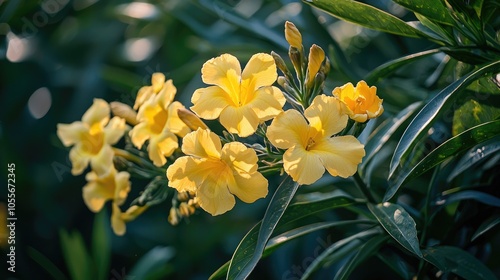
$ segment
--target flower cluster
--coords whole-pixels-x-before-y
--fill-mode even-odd
[[[152,74],[151,85],[140,88],[133,107],[117,102],[108,103],[98,98],[83,116],[81,121],[70,124],[59,124],[57,134],[65,146],[71,146],[70,157],[73,166],[72,174],[79,175],[90,165],[91,170],[86,175],[87,183],[83,188],[83,198],[90,211],[99,212],[109,200],[112,205],[111,225],[115,233],[121,235],[125,233],[125,223],[133,220],[150,206],[172,196],[172,206],[168,214],[169,223],[176,225],[180,219],[193,215],[199,208],[215,216],[231,210],[236,204],[236,197],[246,203],[251,203],[268,195],[268,181],[265,174],[284,172],[301,185],[312,185],[327,172],[332,176],[346,178],[354,175],[365,154],[364,147],[357,139],[363,124],[383,113],[382,101],[376,94],[376,89],[359,80],[355,88],[351,82],[332,90],[330,95],[325,93],[325,80],[330,70],[330,63],[321,47],[312,44],[307,55],[302,44],[302,35],[293,23],[285,22],[285,37],[290,45],[288,53],[295,75],[289,69],[284,59],[276,53],[259,53],[252,56],[243,69],[237,58],[230,54],[223,54],[207,61],[201,69],[202,80],[208,86],[195,90],[191,98],[192,106],[188,109],[175,99],[176,89],[173,82],[160,73]],[[120,208],[126,201],[131,188],[130,176],[152,179],[138,198],[132,201],[130,206],[124,213]],[[218,120],[225,130],[223,135],[217,135],[202,120]],[[125,134],[125,149],[114,147]],[[110,120],[111,110],[115,116]],[[278,77],[278,69],[283,75]]]

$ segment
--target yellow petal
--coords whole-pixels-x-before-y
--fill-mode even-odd
[[[132,125],[136,125],[137,123],[137,112],[132,109],[129,105],[116,101],[110,103],[111,110],[113,114],[114,115],[125,119],[127,123],[131,124]]]
[[[297,111],[292,109],[284,112],[279,115],[272,121],[271,125],[267,128],[267,132],[266,134],[268,138],[275,147],[283,149],[287,149],[295,145],[299,145],[304,146],[307,144],[309,132],[309,127],[306,121],[302,115]]]
[[[314,81],[315,76],[318,72],[322,64],[325,59],[325,54],[321,47],[317,46],[318,45],[313,44],[310,49],[308,61],[308,70],[307,68],[308,76],[308,82],[311,83]]]
[[[271,55],[263,53],[259,53],[252,56],[243,71],[241,84],[243,89],[250,91],[254,91],[263,86],[270,86],[276,81],[277,77],[277,70],[274,59]]]
[[[72,164],[72,168],[71,172],[73,175],[77,175],[81,174],[88,165],[89,161],[90,163],[90,158],[88,154],[87,154],[81,149],[81,145],[77,145],[71,149],[69,155],[70,160]]]
[[[220,159],[222,146],[220,139],[217,135],[209,130],[199,129],[186,135],[183,139],[182,150],[184,154],[193,156],[201,158],[207,158]]]
[[[224,54],[220,56],[211,59],[204,64],[201,71],[202,73],[202,79],[204,83],[212,85],[217,85],[229,94],[238,93],[239,95],[240,87],[241,71],[241,67],[237,58],[229,54]]]
[[[130,176],[129,172],[121,171],[115,175],[114,182],[115,186],[115,190],[113,199],[116,204],[118,205],[122,205],[125,201],[131,189],[130,180],[129,182]]]
[[[121,218],[124,222],[128,222],[132,221],[138,217],[141,214],[148,209],[148,206],[146,205],[144,206],[132,205],[123,213],[121,214]]]
[[[310,106],[305,110],[304,114],[309,122],[310,126],[315,128],[317,131],[321,132],[321,135],[328,137],[338,133],[347,126],[348,116],[344,112],[342,108],[341,102],[335,97],[327,96],[322,94],[315,97],[313,101]]]
[[[82,188],[82,195],[85,203],[90,210],[95,213],[99,212],[103,207],[107,200],[112,200],[114,196],[113,174],[110,173],[102,178],[98,177],[95,172],[88,172],[85,179],[89,182]],[[105,178],[110,176],[112,178]]]
[[[203,119],[213,120],[219,117],[221,111],[228,105],[233,103],[232,101],[226,92],[220,88],[216,86],[210,86],[212,87],[202,88],[198,89],[194,92],[191,100],[194,105],[190,109]]]
[[[181,109],[185,109],[185,108],[180,102],[176,101],[175,100],[168,108],[168,118],[166,124],[166,128],[167,128],[172,132],[180,136],[180,137],[184,137],[185,135],[191,131],[191,129],[179,118],[178,114],[178,110]]]
[[[91,157],[90,163],[93,170],[100,176],[109,172],[111,168],[115,168],[113,166],[113,161],[114,153],[110,145],[104,145],[100,151],[97,155]]]
[[[162,108],[166,111],[168,107],[172,102],[175,97],[177,89],[176,88],[173,84],[172,80],[167,80],[169,81],[165,82],[161,90],[157,95],[155,98],[155,103],[156,103]]]
[[[101,128],[108,123],[109,119],[110,112],[110,108],[108,103],[102,99],[95,98],[91,106],[84,114],[82,118],[82,122],[86,123],[91,127],[97,123]],[[91,131],[91,135],[95,133]]]
[[[121,217],[122,213],[119,207],[119,206],[114,203],[112,205],[112,209],[111,224],[113,231],[116,235],[121,236],[125,234],[126,230],[126,225],[124,221]]]
[[[185,108],[180,108],[177,110],[177,114],[181,121],[183,122],[192,130],[196,130],[199,128],[204,129],[208,129],[208,126],[195,114],[189,110]]]
[[[256,95],[253,101],[248,104],[256,114],[261,121],[266,121],[273,118],[282,112],[282,108],[286,100],[281,90],[275,87],[262,87],[256,91]]]
[[[174,152],[177,147],[178,149],[178,143],[177,138],[172,132],[166,131],[159,135],[154,136],[150,138],[148,146],[148,153],[149,157],[153,162],[157,166],[161,166],[165,165],[166,161],[166,157],[170,156]]]
[[[232,169],[237,172],[242,173],[253,173],[257,171],[258,166],[257,164],[258,158],[254,150],[250,148],[247,148],[244,144],[237,142],[232,142],[227,144],[222,148],[221,159]]]
[[[125,119],[120,118],[121,117],[116,117],[116,116],[112,118],[108,124],[104,129],[106,143],[111,144],[111,145],[116,143],[122,137],[124,133],[126,128]]]
[[[148,127],[147,123],[143,122],[133,127],[133,128],[129,133],[130,138],[131,136],[131,140],[135,147],[139,149],[141,149],[145,141],[151,137]]]
[[[235,179],[236,184],[232,184],[228,186],[231,193],[237,196],[241,200],[247,203],[252,203],[258,199],[266,197],[268,193],[268,181],[260,172],[256,172],[252,174],[239,174],[241,173],[233,174]]]
[[[294,146],[286,151],[283,156],[284,168],[286,173],[290,175],[294,180],[300,184],[311,184],[315,182],[323,176],[325,169],[319,157],[315,154],[311,152],[306,151],[303,147],[299,146]]]
[[[285,24],[285,37],[290,46],[294,47],[300,50],[302,49],[302,37],[300,32],[297,28],[292,22],[286,21]]]
[[[314,150],[310,151],[318,155],[321,161],[331,175],[346,178],[353,175],[357,170],[357,166],[362,160],[365,154],[364,146],[353,136],[350,135],[346,136],[332,137],[314,146]]]
[[[199,187],[196,193],[201,208],[214,216],[222,214],[232,209],[235,204],[235,199],[228,189],[228,185],[236,184],[234,178],[230,172],[229,168],[225,168],[215,167],[208,175]]]
[[[67,147],[75,144],[81,141],[82,136],[80,136],[84,133],[87,133],[88,129],[87,125],[86,127],[82,122],[77,121],[70,124],[57,124],[57,134],[63,145]]]
[[[153,73],[152,77],[151,78],[152,88],[155,93],[157,93],[164,87],[165,79],[165,75],[162,73],[156,72],[158,73]]]
[[[256,114],[252,109],[251,105],[247,105],[242,107],[233,107],[229,106],[224,109],[221,113],[220,118],[220,123],[231,133],[237,133],[241,137],[246,137],[252,135],[256,130],[259,123],[259,119]]]
[[[152,86],[144,86],[140,88],[137,94],[135,102],[133,108],[136,110],[140,108],[140,106],[155,95],[155,93]]]
[[[204,181],[206,176],[211,172],[212,166],[204,160],[199,160],[194,158],[190,156],[185,156],[179,158],[172,164],[167,168],[166,174],[169,181],[169,186],[176,189],[177,191],[182,192],[186,191],[189,192],[196,192],[198,186]]]

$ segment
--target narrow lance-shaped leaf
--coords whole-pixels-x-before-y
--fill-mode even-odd
[[[386,231],[400,244],[406,249],[420,257],[422,257],[422,253],[420,251],[416,228],[416,224],[412,217],[407,213],[405,209],[398,205],[387,202],[383,202],[385,203],[374,205],[368,203],[368,207]]]
[[[441,0],[393,0],[398,4],[414,12],[422,15],[437,22],[449,25],[454,25],[453,18],[450,16],[449,11],[445,6]]]
[[[500,70],[500,61],[496,61],[481,68],[465,76],[451,84],[439,93],[427,103],[412,121],[403,134],[397,146],[390,164],[390,171],[389,178],[394,176],[396,170],[400,165],[404,165],[411,150],[426,132],[434,121],[439,112],[448,110],[451,106],[458,96],[458,92],[465,88],[484,74]],[[386,197],[387,201],[391,197]]]
[[[441,270],[446,273],[449,272],[453,273],[465,279],[476,279],[480,280],[482,279],[486,280],[497,279],[497,278],[486,265],[467,252],[457,247],[447,246],[439,246],[437,247],[429,248],[423,250],[423,256],[425,260],[431,263]]]
[[[325,0],[305,0],[305,2],[343,20],[357,24],[372,29],[403,36],[419,38],[426,38],[427,36],[423,33],[412,27],[400,19],[386,12],[364,3],[350,0],[337,0],[333,1]]]
[[[481,203],[492,206],[496,207],[500,207],[500,199],[492,195],[483,192],[471,190],[467,190],[455,193],[454,193],[439,197],[434,204],[441,206],[450,204],[458,201],[465,200],[475,200]]]
[[[260,225],[255,246],[253,246],[253,242],[246,245],[243,239],[237,248],[234,253],[228,270],[227,279],[240,279],[245,278],[249,275],[260,259],[265,248],[266,244],[280,219],[298,188],[300,185],[294,182],[290,176],[287,176],[278,187],[270,202]],[[250,238],[254,239],[256,235],[252,234]]]
[[[449,139],[427,155],[408,172],[402,171],[396,178],[397,180],[390,185],[385,194],[384,201],[386,201],[392,197],[402,185],[412,179],[417,177],[444,161],[478,144],[494,137],[500,134],[500,120],[493,121],[477,126]]]
[[[500,214],[499,216],[498,214],[491,217],[486,220],[481,224],[473,235],[471,239],[471,241],[473,241],[487,232],[499,224],[500,224]]]

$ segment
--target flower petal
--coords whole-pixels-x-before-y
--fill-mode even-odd
[[[176,101],[169,105],[168,107],[168,118],[165,127],[171,131],[172,132],[180,136],[181,137],[183,137],[192,130],[179,118],[178,114],[178,110],[181,109],[185,109],[185,108],[180,102]]]
[[[114,168],[113,163],[114,152],[113,151],[110,145],[104,145],[101,149],[97,155],[91,157],[90,162],[92,169],[93,170],[100,176],[109,172],[110,168]]]
[[[114,182],[115,186],[115,190],[113,199],[116,204],[121,205],[124,203],[131,189],[131,185],[129,179],[130,179],[130,175],[129,173],[125,171],[121,171],[115,175]]]
[[[83,114],[82,121],[87,124],[91,127],[95,124],[99,124],[102,128],[109,121],[110,109],[109,104],[105,100],[101,99],[95,98],[91,107]],[[89,133],[94,134],[92,131]]]
[[[90,156],[84,152],[83,151],[81,147],[82,146],[78,144],[70,150],[69,157],[72,164],[72,169],[71,171],[72,175],[80,175],[88,165],[90,161]]]
[[[251,107],[261,121],[266,121],[270,119],[275,117],[283,111],[282,108],[286,101],[286,100],[281,90],[273,86],[274,87],[268,86],[270,87],[262,87],[255,92],[255,97],[250,103],[246,104]]]
[[[155,95],[154,91],[152,86],[144,86],[140,88],[136,96],[136,99],[133,108],[136,110],[140,108],[140,106],[148,100]]]
[[[172,164],[168,168],[166,172],[167,177],[169,181],[169,186],[175,189],[180,192],[186,191],[195,192],[197,188],[204,180],[207,175],[210,171],[211,166],[207,164],[204,164],[202,160],[195,159],[189,156],[184,156],[179,158]]]
[[[202,73],[202,79],[204,83],[212,85],[217,85],[225,91],[230,94],[239,94],[240,88],[241,71],[241,67],[239,62],[236,57],[229,54],[224,54],[220,56],[211,59],[204,64],[201,71]]]
[[[173,84],[173,80],[167,80],[169,81],[165,82],[160,92],[159,91],[155,98],[155,103],[156,103],[162,108],[163,108],[165,111],[172,102],[176,94],[177,89],[176,88]]]
[[[131,138],[131,140],[135,147],[139,149],[141,149],[145,141],[151,137],[151,135],[149,131],[147,123],[143,122],[142,122],[134,126],[132,130],[130,130],[129,135]]]
[[[183,139],[182,150],[184,154],[189,155],[195,156],[201,158],[207,158],[220,159],[222,146],[220,139],[217,135],[209,130],[200,129],[197,130],[186,135]]]
[[[228,188],[229,185],[235,185],[236,183],[229,169],[227,166],[224,168],[214,168],[208,175],[198,189],[196,193],[201,208],[214,216],[222,214],[232,209],[235,204],[235,198],[230,192]]]
[[[237,133],[241,137],[246,137],[252,135],[256,130],[259,123],[259,119],[255,113],[250,105],[239,107],[228,106],[221,112],[220,119],[220,123],[231,133]]]
[[[277,70],[274,59],[271,55],[264,53],[259,53],[253,55],[245,67],[242,74],[242,92],[244,88],[249,91],[254,91],[263,86],[270,86],[276,81],[277,77]]]
[[[315,182],[323,176],[325,169],[319,157],[314,153],[306,151],[303,147],[298,146],[294,146],[286,151],[283,156],[284,166],[286,173],[290,175],[294,180],[300,184],[311,184]]]
[[[232,142],[227,144],[222,148],[221,159],[233,170],[239,173],[252,173],[256,172],[258,167],[257,163],[258,159],[255,150],[247,147],[243,144],[239,142]]]
[[[112,184],[110,187],[109,183],[115,178],[99,178],[95,172],[90,172],[86,174],[86,180],[89,182],[83,187],[82,192],[83,199],[85,203],[90,210],[95,213],[99,212],[103,207],[107,200],[112,200],[114,196],[114,189]],[[110,175],[113,177],[113,174],[110,174]]]
[[[305,147],[307,144],[309,131],[309,127],[305,119],[298,111],[292,109],[284,112],[279,115],[272,121],[271,125],[267,128],[267,132],[266,134],[271,143],[278,148],[287,149],[295,145],[299,145]]]
[[[344,112],[342,106],[341,101],[334,97],[328,96],[322,94],[315,97],[313,101],[309,107],[305,110],[304,114],[309,122],[310,126],[315,128],[323,136],[329,137],[339,132],[347,126],[348,116]]]
[[[362,160],[365,154],[364,146],[353,136],[349,135],[345,136],[332,137],[314,146],[314,151],[309,151],[316,154],[331,175],[346,178],[353,175],[357,170],[357,166]]]
[[[126,128],[125,119],[120,118],[115,116],[110,121],[106,127],[104,128],[105,138],[106,143],[111,144],[111,145],[116,143],[122,137],[124,133]]]
[[[164,86],[165,80],[165,76],[163,73],[157,72],[155,73],[153,73],[151,79],[152,88],[155,93],[159,92]]]
[[[172,132],[166,131],[159,135],[151,137],[149,141],[148,148],[148,153],[149,157],[153,162],[157,166],[161,166],[165,165],[166,161],[166,157],[170,156],[174,152],[177,147],[178,149],[178,143],[177,138]]]
[[[266,197],[268,193],[268,181],[260,172],[256,172],[252,174],[246,173],[243,174],[239,173],[237,174],[233,173],[236,183],[235,185],[231,184],[228,186],[231,193],[237,196],[241,200],[247,203],[252,203],[258,199]]]
[[[125,222],[122,218],[122,213],[118,205],[114,203],[113,202],[112,206],[111,225],[114,233],[119,236],[123,236],[125,234],[126,230],[126,226]]]
[[[83,123],[78,121],[70,124],[57,124],[57,134],[63,145],[67,147],[75,144],[76,143],[80,142],[82,137],[81,135],[88,132],[88,127]]]
[[[222,110],[228,105],[233,103],[232,101],[226,92],[220,88],[216,86],[210,86],[210,87],[198,89],[194,92],[191,101],[195,105],[189,108],[202,118],[210,120],[218,118]]]

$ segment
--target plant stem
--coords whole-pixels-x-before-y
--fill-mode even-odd
[[[353,176],[355,182],[357,186],[361,191],[367,200],[371,203],[376,203],[376,201],[367,186],[363,180],[360,176],[358,172],[356,172]]]

